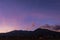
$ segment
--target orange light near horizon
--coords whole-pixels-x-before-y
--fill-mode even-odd
[[[8,25],[4,23],[5,24],[1,24],[0,27],[0,33],[4,33],[12,31],[17,29],[16,25]]]
[[[4,33],[12,31],[17,29],[18,27],[17,28],[17,24],[16,20],[12,19],[8,20],[10,19],[1,18],[3,19],[0,19],[1,20],[0,27],[0,33]]]
[[[5,25],[0,28],[0,33],[4,33],[14,30],[16,28],[12,27],[6,26]]]

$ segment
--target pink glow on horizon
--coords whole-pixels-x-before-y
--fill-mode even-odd
[[[0,19],[0,33],[4,33],[7,32],[18,29],[18,26],[15,20],[15,19],[13,20],[9,19],[11,20],[7,19],[6,19],[2,17]]]
[[[29,29],[30,30],[31,28],[26,26],[30,26],[30,25],[22,25],[22,23],[20,22],[21,24],[19,25],[19,24],[15,18],[9,18],[7,19],[1,16],[0,20],[1,22],[0,22],[0,33],[6,33],[6,32],[9,32],[14,30],[28,30]],[[23,17],[23,19],[26,17]],[[22,21],[22,18],[21,18]],[[27,28],[29,28],[27,29]],[[26,28],[27,27],[27,28]]]

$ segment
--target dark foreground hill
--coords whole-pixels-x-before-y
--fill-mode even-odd
[[[56,32],[45,29],[39,29],[41,28],[38,29],[34,31],[27,31],[17,30],[6,33],[0,33],[0,40],[60,40],[60,32]]]

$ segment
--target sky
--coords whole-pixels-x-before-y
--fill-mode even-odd
[[[60,0],[0,0],[0,33],[4,32],[8,32],[14,30],[33,30],[39,27],[41,26],[39,25],[49,24],[53,25],[58,24],[60,25]],[[36,26],[32,27],[32,25],[33,24]]]

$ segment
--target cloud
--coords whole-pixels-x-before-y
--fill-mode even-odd
[[[50,25],[46,24],[42,26],[40,26],[40,28],[45,29],[52,30],[53,31],[60,32],[60,26],[58,25]]]

